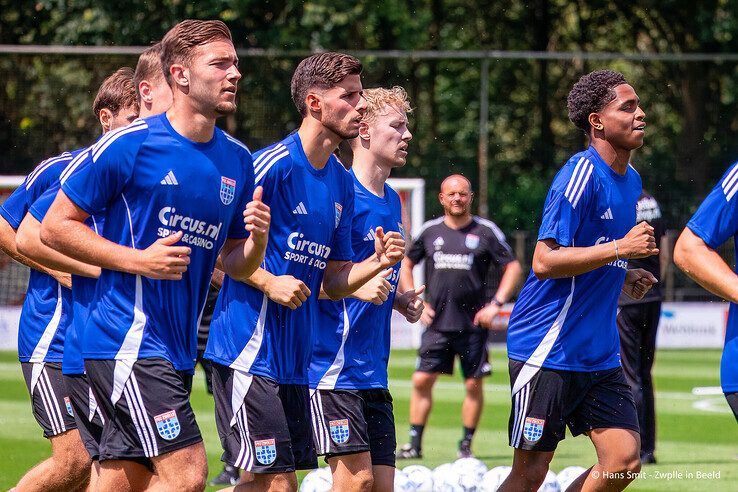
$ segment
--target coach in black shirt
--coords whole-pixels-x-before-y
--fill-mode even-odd
[[[483,391],[482,378],[491,373],[486,344],[487,332],[503,304],[509,299],[522,278],[522,270],[499,228],[491,221],[472,215],[470,211],[473,195],[469,181],[461,175],[451,175],[442,182],[439,200],[444,209],[444,216],[424,224],[403,261],[400,281],[403,290],[413,288],[412,268],[421,261],[425,262],[426,300],[422,321],[426,326],[422,338],[417,369],[413,376],[413,388],[410,405],[410,442],[401,448],[398,454],[398,458],[414,458],[422,456],[421,448],[422,434],[432,406],[432,388],[439,374],[452,374],[455,357],[459,357],[466,388],[466,395],[462,408],[463,435],[459,445],[459,457],[470,457],[472,437],[479,421],[483,404]],[[504,271],[496,292],[490,300],[487,285],[491,268],[500,268]]]

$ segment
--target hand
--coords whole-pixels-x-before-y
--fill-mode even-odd
[[[636,300],[642,299],[646,294],[658,281],[650,272],[640,268],[627,270],[625,281],[622,290],[628,296]]]
[[[659,254],[659,250],[656,245],[653,227],[644,221],[635,226],[621,239],[617,243],[620,258],[632,259],[639,258],[644,258],[650,256]]]
[[[490,303],[486,305],[476,313],[473,322],[473,324],[482,328],[487,329],[493,329],[493,324],[494,318],[499,314],[501,307],[493,303]]]
[[[190,262],[191,248],[183,246],[173,246],[183,237],[183,231],[180,230],[166,237],[159,239],[146,249],[140,251],[139,264],[136,273],[152,279],[171,280],[181,280],[182,276]]]
[[[310,289],[301,281],[290,275],[271,277],[266,283],[264,291],[270,300],[294,310],[301,306],[311,294]]]
[[[425,284],[418,289],[411,289],[396,297],[395,303],[398,307],[398,311],[404,316],[409,323],[415,323],[420,319],[424,311],[424,307],[425,305],[420,296],[425,290]]]
[[[246,230],[250,233],[253,241],[258,245],[265,246],[267,242],[271,218],[270,211],[270,207],[261,201],[263,193],[263,187],[257,186],[254,191],[252,201],[248,203],[243,213],[244,221]]]
[[[431,325],[434,319],[436,313],[429,303],[424,302],[424,307],[421,316],[420,320],[422,324],[426,326],[426,327]]]
[[[356,291],[350,296],[365,302],[371,302],[372,304],[379,305],[383,304],[388,299],[391,288],[391,283],[387,280],[394,271],[390,268],[384,270],[356,290]]]
[[[391,231],[385,234],[382,227],[377,227],[375,231],[375,250],[377,257],[382,265],[386,267],[392,266],[399,262],[403,259],[405,251],[405,242],[399,232]]]
[[[64,272],[59,271],[55,271],[52,276],[61,286],[67,288],[71,288],[72,282],[71,274]]]

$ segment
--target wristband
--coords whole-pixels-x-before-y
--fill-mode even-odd
[[[617,242],[616,240],[613,240],[614,246],[615,246],[616,260],[618,260],[620,259],[619,255],[619,251],[618,247]]]

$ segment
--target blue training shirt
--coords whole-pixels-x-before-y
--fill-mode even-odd
[[[21,362],[61,362],[65,335],[64,327],[70,314],[71,292],[47,274],[31,268],[26,296],[21,313],[18,336],[18,354]],[[42,162],[26,178],[21,186],[16,189],[0,207],[0,213],[13,229],[17,229],[32,205],[46,190],[58,183],[58,178],[67,165],[83,148],[70,152],[65,152]]]
[[[338,301],[322,300],[318,301],[320,318],[309,370],[309,383],[311,388],[326,389],[364,389],[388,387],[387,368],[390,350],[390,323],[400,268],[400,262],[392,268],[392,273],[388,279],[391,285],[391,292],[384,304],[378,305],[350,298]],[[359,263],[375,254],[375,231],[380,225],[385,232],[396,231],[404,235],[401,212],[401,202],[397,193],[388,185],[384,184],[384,197],[380,197],[365,188],[352,172],[354,184],[355,198],[351,235],[354,256],[353,261]]]
[[[686,226],[697,236],[701,238],[709,248],[716,249],[733,236],[734,248],[738,247],[738,199],[735,195],[738,190],[738,162],[730,167],[703,202]],[[738,392],[738,305],[730,303],[724,347],[721,360],[721,385],[724,393]]]
[[[102,270],[92,302],[94,306],[85,329],[82,354],[85,359],[134,360],[144,358],[161,357],[171,362],[176,370],[193,371],[196,357],[198,320],[204,306],[210,280],[217,257],[226,239],[247,237],[241,214],[253,194],[254,184],[252,158],[246,146],[217,128],[210,142],[196,143],[178,134],[168,121],[166,113],[137,120],[128,126],[105,134],[91,150],[92,163],[76,170],[62,183],[62,190],[78,206],[92,216],[105,215],[103,236],[113,242],[138,249],[145,249],[162,237],[181,231],[185,233],[178,245],[191,246],[190,265],[180,281],[156,280],[132,274],[109,270]]]
[[[526,362],[531,366],[573,371],[596,371],[619,367],[619,338],[616,326],[617,301],[623,284],[628,264],[627,260],[616,260],[609,264],[575,277],[539,280],[532,271],[527,279],[511,314],[507,336],[508,355],[511,359]],[[594,148],[590,147],[586,151],[573,155],[555,177],[546,199],[538,240],[552,239],[563,247],[586,247],[623,238],[636,223],[636,204],[642,189],[640,175],[629,165],[625,174],[621,176],[605,163]]]
[[[70,375],[85,374],[84,361],[82,355],[82,341],[84,337],[84,330],[90,314],[89,309],[98,279],[72,274],[71,305],[70,316],[66,316],[66,325],[59,328],[65,331],[63,350],[62,367],[63,374]],[[30,208],[29,212],[41,223],[42,221],[54,201],[63,181],[78,168],[88,165],[91,160],[91,147],[79,153],[67,166],[60,176],[59,180],[55,183],[38,198]],[[104,223],[104,214],[99,214],[95,216],[91,216],[84,222],[99,235],[102,235],[102,227]]]
[[[256,184],[264,187],[263,201],[271,207],[271,223],[267,248],[263,267],[275,276],[290,275],[304,282],[312,294],[301,307],[293,310],[273,302],[260,290],[226,276],[213,315],[205,357],[237,370],[273,379],[282,384],[308,384],[307,373],[316,331],[328,328],[319,325],[317,302],[325,268],[329,260],[351,260],[353,256],[351,245],[351,221],[354,205],[353,183],[350,175],[332,155],[321,170],[316,169],[308,161],[297,133],[293,133],[280,142],[254,153]]]

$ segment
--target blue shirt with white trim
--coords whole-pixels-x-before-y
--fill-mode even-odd
[[[735,248],[738,252],[738,198],[736,194],[738,190],[738,163],[734,163],[723,176],[702,203],[686,226],[709,247],[715,249],[732,237]],[[738,306],[730,302],[724,347],[721,360],[721,387],[725,393],[738,392]]]
[[[619,338],[616,326],[617,302],[629,263],[622,259],[575,277],[540,280],[531,272],[516,302],[509,322],[507,342],[510,359],[526,362],[535,367],[575,371],[597,371],[620,366]],[[642,189],[640,175],[629,165],[625,174],[621,176],[605,163],[594,148],[590,147],[585,151],[574,155],[559,172],[554,179],[546,199],[538,240],[551,239],[563,247],[587,247],[623,238],[636,223],[636,204]]]
[[[65,335],[64,327],[70,314],[71,292],[46,273],[30,269],[28,287],[21,313],[18,336],[18,351],[20,362],[61,362]],[[32,205],[44,192],[58,183],[59,176],[68,164],[83,148],[70,152],[66,152],[42,162],[26,178],[21,186],[17,188],[0,207],[0,213],[13,229],[17,229]]]
[[[204,143],[193,142],[176,132],[164,114],[134,121],[131,125],[105,134],[91,150],[91,163],[74,171],[62,184],[62,191],[78,206],[92,216],[105,215],[103,236],[112,242],[137,249],[145,249],[161,238],[182,230],[184,234],[179,244],[191,247],[190,265],[180,281],[156,280],[132,274],[104,269],[98,281],[83,342],[84,359],[134,360],[143,358],[160,357],[170,361],[177,370],[193,371],[196,357],[198,320],[204,306],[210,280],[217,257],[227,238],[243,239],[249,236],[242,221],[242,212],[253,194],[254,182],[252,157],[246,146],[217,128],[211,140]]]
[[[309,370],[309,383],[311,388],[326,389],[364,389],[388,387],[387,368],[390,350],[391,317],[400,269],[399,263],[392,267],[392,272],[388,279],[391,285],[390,295],[382,305],[376,305],[351,298],[338,301],[322,300],[318,301],[320,318]],[[355,197],[351,236],[355,262],[361,262],[375,254],[375,229],[381,226],[385,232],[396,231],[404,235],[401,212],[401,202],[397,193],[388,185],[384,184],[384,197],[379,197],[364,187],[352,172],[354,184]]]
[[[237,370],[273,379],[282,384],[308,384],[307,372],[317,330],[327,329],[320,325],[317,302],[325,268],[329,260],[350,261],[353,257],[351,242],[351,221],[354,205],[354,191],[351,176],[333,155],[322,169],[316,169],[308,161],[298,134],[293,133],[281,141],[254,154],[256,184],[263,187],[263,201],[271,207],[271,224],[263,268],[275,276],[290,275],[304,282],[312,294],[302,306],[293,310],[270,301],[264,293],[248,285],[226,277],[222,286],[212,319],[205,357]]]

